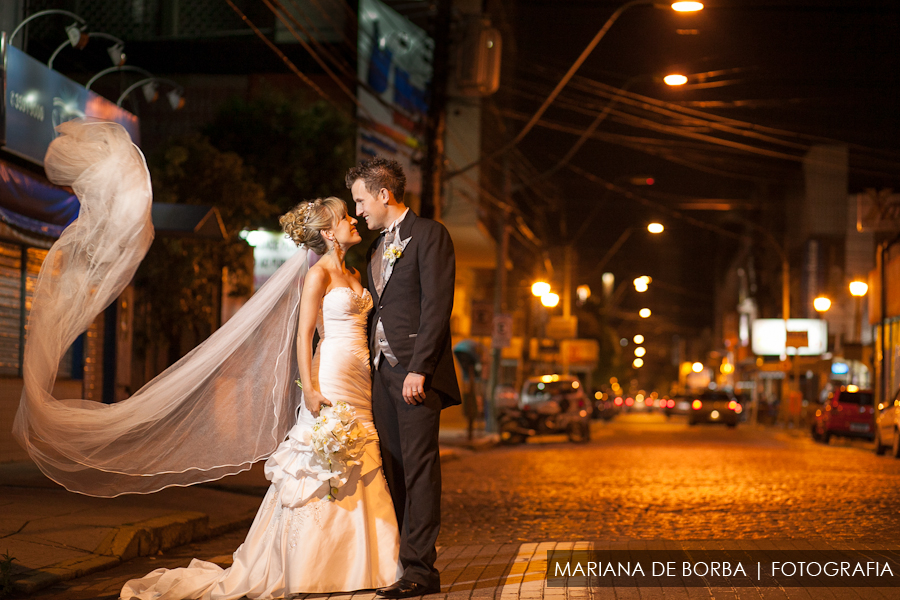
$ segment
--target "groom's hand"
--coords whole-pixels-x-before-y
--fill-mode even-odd
[[[425,400],[425,376],[417,373],[409,373],[406,377],[403,386],[402,393],[404,400],[407,404],[414,405],[418,404]]]

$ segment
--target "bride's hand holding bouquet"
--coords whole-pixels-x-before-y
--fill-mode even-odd
[[[327,399],[318,391],[309,386],[309,389],[303,389],[303,399],[306,407],[314,417],[318,417],[320,409],[324,406],[332,406],[332,403]]]

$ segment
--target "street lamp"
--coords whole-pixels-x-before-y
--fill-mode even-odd
[[[851,294],[855,299],[854,324],[854,334],[857,340],[861,340],[862,334],[862,298],[867,294],[868,286],[864,281],[855,280],[849,284],[849,289]]]
[[[549,292],[541,296],[541,301],[542,305],[548,308],[552,308],[557,306],[559,304],[560,298],[558,294]]]
[[[679,86],[683,85],[687,83],[688,79],[685,75],[679,74],[668,74],[663,79],[664,83],[670,86]]]
[[[820,296],[815,298],[813,302],[813,306],[817,312],[823,313],[830,309],[831,305],[831,301],[826,297]]]
[[[691,370],[695,373],[699,373],[703,371],[704,367],[702,363],[700,362],[694,362],[691,367]]]
[[[537,125],[543,115],[611,27],[625,11],[635,6],[644,5],[655,5],[654,0],[632,0],[622,5],[612,14],[585,48],[543,103],[514,139],[490,155],[484,156],[447,175],[445,181],[468,171],[484,161],[492,160],[504,154],[520,143],[523,138]],[[670,7],[678,13],[694,12],[704,9],[703,4],[699,2],[675,2]]]
[[[644,347],[640,346],[634,349],[634,355],[639,358],[643,357],[646,353],[646,349]]]
[[[533,284],[531,288],[532,294],[537,297],[542,297],[550,292],[551,288],[550,284],[542,281],[538,281]]]
[[[674,2],[671,6],[672,9],[678,12],[693,12],[701,10],[705,7],[701,2],[685,1],[680,1],[678,2]]]
[[[857,297],[861,297],[867,295],[868,287],[867,283],[861,281],[855,280],[849,284],[849,290],[852,296]]]
[[[642,318],[647,318],[651,316],[651,310],[648,308],[641,308],[639,312],[639,316]]]
[[[633,341],[634,343],[639,345],[643,343],[644,341],[644,336],[640,334],[638,334],[633,337]]]
[[[653,234],[658,234],[664,232],[664,226],[660,223],[655,222],[648,224],[647,231]]]
[[[586,47],[541,106],[512,142],[510,146],[517,145],[539,121],[542,116],[597,45],[620,16],[628,9],[640,5],[654,5],[653,0],[632,0],[622,5],[613,13]],[[695,12],[703,9],[703,4],[698,2],[675,2],[670,6],[677,12]]]
[[[635,358],[632,363],[633,367],[637,369],[637,368],[641,368],[643,366],[644,362],[642,358]]]
[[[585,284],[581,284],[576,289],[576,294],[579,300],[582,304],[586,302],[590,297],[592,292],[589,286]]]

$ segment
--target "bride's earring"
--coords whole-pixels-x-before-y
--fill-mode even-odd
[[[325,238],[328,243],[329,249],[328,251],[330,252],[334,251],[337,245],[334,234],[328,235],[323,234]]]

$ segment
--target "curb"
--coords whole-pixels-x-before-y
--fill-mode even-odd
[[[60,562],[40,569],[28,570],[13,580],[13,588],[15,592],[27,595],[58,583],[112,568],[133,558],[155,554],[160,551],[218,535],[251,524],[257,510],[213,527],[209,527],[209,514],[186,511],[118,527],[109,533],[92,554]]]

